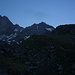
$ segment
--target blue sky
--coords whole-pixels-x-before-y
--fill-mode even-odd
[[[31,25],[35,23],[39,23],[43,21],[46,23],[55,27],[59,25],[68,24],[75,24],[75,0],[0,0],[0,15],[5,16],[7,16],[13,24],[17,24],[16,23],[23,27],[26,27]]]

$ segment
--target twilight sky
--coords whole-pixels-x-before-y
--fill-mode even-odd
[[[43,21],[44,22],[55,27],[59,25],[66,24],[75,24],[75,0],[0,0],[0,15],[5,16],[7,16],[13,24],[17,24],[16,23],[23,27],[26,27],[31,25],[35,23],[39,23]]]

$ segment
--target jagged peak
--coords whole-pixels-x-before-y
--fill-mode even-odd
[[[37,25],[35,22],[33,25]]]
[[[8,19],[8,17],[6,16],[1,17],[4,18]]]
[[[0,17],[2,17],[1,14]]]
[[[14,25],[18,26],[20,25],[16,24]]]
[[[46,24],[46,23],[42,21],[42,22],[38,24]]]
[[[36,24],[35,22],[34,24]]]
[[[37,23],[39,24],[34,23],[33,25],[37,25],[42,24],[40,25],[46,24],[46,23],[42,21],[43,22]]]
[[[38,24],[40,25],[49,26],[53,28],[55,28],[51,25],[47,24],[46,23],[42,21],[42,22]]]
[[[43,22],[37,23],[39,24],[34,23],[31,27],[36,26],[47,26],[53,28],[54,28],[54,27],[50,25],[45,23],[46,22],[41,21]]]
[[[2,18],[8,19],[8,17],[6,16],[1,16],[0,14],[1,19]]]

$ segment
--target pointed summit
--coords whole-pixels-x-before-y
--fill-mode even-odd
[[[5,20],[11,22],[8,18],[7,16],[3,16],[3,18],[2,16],[3,20]]]
[[[46,24],[46,23],[42,21],[42,22],[38,24]]]
[[[13,31],[18,30],[16,33],[18,33],[23,29],[23,28],[18,25],[14,25],[9,19],[7,16],[1,16],[0,14],[0,35],[4,35],[4,34],[9,36],[10,35],[15,33],[16,32]]]
[[[6,16],[1,16],[0,14],[0,18],[7,18],[8,20],[8,17]]]
[[[2,17],[1,14],[0,17]]]
[[[0,20],[2,18],[1,14],[0,16]]]
[[[7,18],[7,16],[3,16],[3,18]]]

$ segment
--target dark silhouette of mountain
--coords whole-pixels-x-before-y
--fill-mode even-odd
[[[17,25],[13,25],[13,23],[5,16],[1,17],[3,16],[0,16],[0,40],[8,40],[14,38],[12,37],[16,37],[16,35],[17,35],[25,28],[23,28],[16,24]]]
[[[68,34],[75,35],[75,24],[71,24],[67,25],[61,25],[57,27],[56,28],[53,32],[52,34],[59,34],[63,35],[64,34]]]
[[[54,30],[54,27],[47,24],[43,22],[42,22],[38,24],[34,24],[31,26],[25,28],[25,29],[16,24],[17,25],[13,25],[13,23],[5,16],[1,17],[3,16],[0,16],[0,39],[8,42],[14,41],[19,41],[20,42],[21,41],[26,39],[32,35],[43,35],[44,33],[51,32]],[[23,31],[22,32],[22,30],[23,30]],[[14,39],[13,40],[13,38],[14,38]],[[17,42],[17,43],[18,43],[18,42]]]
[[[45,33],[50,32],[51,33],[55,28],[53,26],[51,26],[43,22],[40,23],[38,24],[34,24],[30,26],[25,28],[19,35],[17,35],[17,37],[15,39],[20,40],[20,39],[26,39],[32,35],[42,35],[45,34]],[[19,37],[19,38],[18,37]],[[17,38],[18,38],[18,39]]]
[[[19,31],[20,32],[23,28],[16,24],[17,25],[13,25],[13,23],[5,16],[1,17],[0,15],[0,35],[4,35],[3,34],[7,35],[14,34],[16,32],[14,31]]]
[[[7,17],[5,15],[4,17],[0,16],[0,75],[75,75],[75,24],[65,25],[61,25],[56,28],[56,29],[52,26],[45,24],[47,23],[42,22],[38,24],[34,24],[31,26],[25,28],[25,29],[16,24],[17,25],[13,25]]]
[[[2,16],[4,17],[0,17],[0,35],[4,35],[3,34],[9,35],[13,32],[14,28],[12,27],[13,25],[6,16]]]
[[[15,74],[22,75],[20,74],[24,75],[26,74],[30,75],[33,75],[35,72],[35,75],[42,75],[40,74],[47,75],[61,75],[59,74],[64,75],[73,75],[75,74],[75,41],[74,39],[71,43],[71,40],[68,40],[73,38],[70,37],[69,39],[68,36],[64,35],[68,38],[61,38],[61,37],[60,35],[58,39],[57,35],[56,37],[50,36],[38,35],[34,35],[24,41],[15,49],[14,50],[12,53],[11,57],[9,53],[10,58],[12,58],[12,61],[11,59],[7,59],[3,58],[3,63],[5,62],[4,60],[8,61],[5,63],[8,67],[8,73],[10,73],[11,71],[12,75]],[[8,64],[6,63],[11,62],[11,65],[10,63]],[[74,44],[72,44],[73,42]]]

